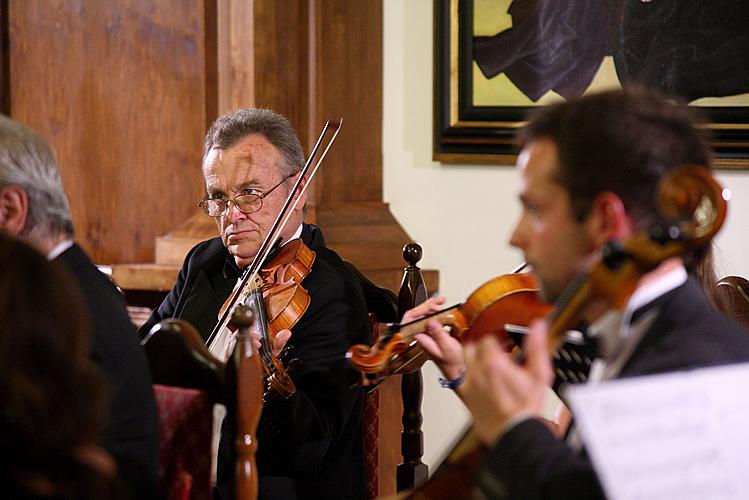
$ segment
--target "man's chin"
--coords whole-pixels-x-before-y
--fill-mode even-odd
[[[257,247],[253,246],[251,249],[247,249],[244,245],[229,245],[227,248],[234,258],[235,262],[240,268],[244,268],[250,264],[254,258],[257,251]]]
[[[537,295],[542,301],[546,303],[551,304],[555,303],[559,296],[558,291],[554,287],[550,287],[549,283],[548,283],[537,275],[538,274],[533,273],[535,279],[538,287]]]

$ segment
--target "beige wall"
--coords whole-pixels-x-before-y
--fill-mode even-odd
[[[512,167],[442,164],[432,161],[432,88],[433,0],[384,0],[384,124],[383,128],[384,196],[396,217],[413,238],[425,248],[422,267],[440,269],[440,291],[451,303],[460,301],[486,280],[508,271],[522,260],[521,254],[507,246],[506,242],[519,211],[514,192],[516,177]],[[451,392],[438,386],[436,370],[429,364],[424,370],[425,390],[424,402],[425,462],[433,466],[468,419],[463,406]],[[718,177],[733,193],[727,223],[718,239],[720,274],[737,274],[749,277],[749,262],[744,256],[749,238],[746,221],[749,216],[749,174],[722,172]]]

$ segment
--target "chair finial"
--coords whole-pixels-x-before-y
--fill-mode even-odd
[[[412,242],[407,244],[403,248],[403,257],[405,261],[409,263],[410,266],[415,266],[421,260],[422,256],[422,247],[418,243]]]
[[[252,310],[249,306],[245,305],[240,305],[235,308],[230,323],[233,326],[237,328],[245,328],[249,327],[253,324],[254,320],[254,314]]]

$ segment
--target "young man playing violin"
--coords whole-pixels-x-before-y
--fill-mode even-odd
[[[360,498],[364,497],[363,452],[361,436],[362,392],[351,387],[358,376],[345,366],[345,352],[350,345],[368,339],[367,309],[358,280],[335,253],[327,248],[319,228],[303,223],[304,199],[300,199],[280,237],[280,246],[299,237],[316,255],[311,270],[301,283],[311,300],[308,308],[290,331],[278,331],[273,349],[276,355],[285,344],[291,349],[289,356],[299,360],[299,366],[289,373],[297,390],[287,398],[271,395],[264,404],[257,433],[259,446],[257,454],[260,498]],[[210,128],[205,139],[202,169],[207,193],[199,205],[206,215],[215,219],[221,236],[199,244],[189,252],[173,289],[140,331],[144,335],[160,320],[174,317],[188,320],[207,339],[217,323],[220,309],[235,287],[242,272],[252,261],[274,222],[304,164],[304,155],[298,138],[285,118],[268,109],[244,109],[221,116]],[[233,473],[233,435],[231,422],[225,420],[218,466],[218,493],[225,498]],[[220,355],[226,359],[233,345],[229,334],[226,344],[219,347]]]
[[[520,180],[519,197],[523,210],[509,242],[522,250],[540,286],[540,295],[548,302],[556,302],[575,277],[600,263],[602,247],[609,241],[624,242],[636,234],[646,233],[662,221],[655,204],[658,181],[668,172],[681,165],[696,165],[710,170],[710,149],[689,110],[643,90],[618,90],[584,97],[578,100],[549,106],[535,115],[520,135],[521,150],[517,163]],[[429,321],[426,332],[416,335],[420,343],[427,350],[473,415],[475,430],[489,452],[476,480],[478,487],[487,498],[547,499],[552,498],[603,498],[594,470],[579,445],[557,439],[539,417],[553,373],[547,341],[548,322],[540,320],[533,324],[524,347],[525,363],[517,364],[493,338],[484,338],[472,345],[462,346],[435,321]],[[598,380],[652,374],[730,362],[749,361],[749,332],[710,307],[700,286],[685,265],[700,258],[699,254],[668,258],[640,277],[622,313],[609,308],[604,300],[590,300],[580,315],[591,325],[588,332],[600,347],[600,358],[595,361],[589,378]],[[407,314],[409,320],[440,308],[443,299],[431,299]]]

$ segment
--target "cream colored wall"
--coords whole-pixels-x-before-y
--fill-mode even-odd
[[[490,278],[507,272],[522,260],[522,255],[505,244],[520,209],[515,196],[516,175],[512,167],[442,164],[432,161],[433,0],[384,0],[384,121],[383,128],[384,196],[395,216],[409,234],[425,248],[421,267],[440,269],[440,292],[452,303],[464,300],[469,293]],[[438,386],[436,369],[429,363],[424,370],[425,391],[423,405],[425,444],[424,462],[432,466],[438,461],[468,419],[463,406],[451,392]],[[722,172],[718,177],[733,193],[726,226],[717,241],[721,274],[737,274],[749,277],[749,261],[745,257],[749,234],[749,174]]]

